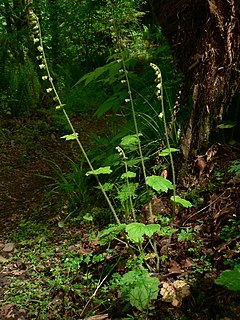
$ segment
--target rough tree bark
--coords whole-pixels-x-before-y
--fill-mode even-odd
[[[223,116],[231,102],[232,98],[239,92],[240,84],[240,6],[240,0],[153,0],[153,9],[162,28],[164,33],[168,38],[182,71],[184,75],[184,83],[191,81],[192,109],[188,123],[184,130],[182,142],[182,148],[185,159],[195,155],[206,148],[211,134],[215,132],[218,124],[221,123]]]
[[[0,14],[5,18],[6,24],[5,28],[6,32],[3,32],[0,42],[4,43],[1,48],[4,53],[4,57],[2,54],[2,58],[4,62],[8,59],[12,60],[20,64],[24,62],[25,58],[24,49],[26,35],[22,31],[27,24],[26,21],[26,10],[25,12],[26,5],[24,0],[17,0],[13,1],[6,1],[1,5]]]

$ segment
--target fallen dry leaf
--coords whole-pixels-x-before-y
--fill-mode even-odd
[[[4,258],[4,257],[0,255],[0,263],[4,263],[8,261],[8,260]]]
[[[175,307],[180,307],[184,298],[190,295],[190,291],[189,289],[190,287],[185,281],[181,280],[177,280],[172,283],[164,282],[163,281],[162,288],[160,291],[161,296],[162,294],[162,300],[166,302],[171,302],[171,304]]]
[[[8,253],[13,251],[15,247],[15,243],[8,243],[6,245],[5,243],[4,249],[3,247],[2,251]]]
[[[8,304],[6,305],[5,305],[1,307],[0,308],[0,314],[1,312],[3,316],[7,319],[11,317],[13,311],[12,308],[16,305],[12,304]]]
[[[176,261],[172,260],[171,262],[171,266],[172,267],[168,268],[168,272],[171,274],[181,274],[185,271],[183,270],[182,270],[180,266]]]
[[[85,320],[110,320],[110,317],[109,319],[107,314],[103,314],[105,315],[97,315],[86,318]]]
[[[195,264],[194,261],[189,258],[188,258],[184,260],[185,261],[181,263],[181,266],[184,268],[189,268],[193,266]]]

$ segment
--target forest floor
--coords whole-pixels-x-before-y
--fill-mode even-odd
[[[86,319],[93,320],[116,319],[136,319],[138,313],[130,308],[126,312],[123,302],[118,302],[119,293],[111,291],[110,287],[94,295],[105,272],[107,260],[121,273],[125,267],[116,265],[119,261],[117,256],[122,254],[126,260],[130,257],[119,244],[112,247],[113,252],[102,258],[103,251],[96,243],[97,228],[80,217],[59,228],[58,217],[63,215],[64,205],[57,193],[54,198],[48,195],[52,180],[45,177],[54,177],[53,169],[48,162],[54,163],[64,171],[69,171],[69,165],[64,155],[72,156],[71,145],[44,127],[43,133],[35,120],[18,119],[9,121],[1,131],[0,143],[1,149],[0,160],[1,164],[0,171],[0,319]],[[179,228],[191,230],[190,237],[185,232],[183,240],[173,236],[168,262],[163,263],[160,280],[169,282],[181,278],[189,279],[192,284],[190,296],[177,309],[168,302],[157,301],[154,305],[153,315],[141,319],[182,320],[186,319],[207,320],[240,320],[240,295],[217,285],[213,282],[223,269],[232,269],[240,260],[240,225],[239,221],[240,209],[240,181],[228,174],[226,169],[237,156],[229,146],[218,146],[218,150],[214,153],[212,148],[211,160],[204,169],[198,165],[197,174],[189,173],[181,184],[180,188],[192,191],[192,201],[196,203],[195,208],[186,210],[178,214],[174,223]],[[85,132],[92,130],[103,131],[104,124],[99,122],[88,124],[83,121]],[[159,248],[163,246],[165,239],[159,238]],[[214,180],[208,177],[214,172]],[[94,203],[89,206],[96,207]]]

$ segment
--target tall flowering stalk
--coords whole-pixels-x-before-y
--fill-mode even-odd
[[[125,22],[119,18],[121,22],[119,23],[118,19],[115,18],[116,13],[114,13],[113,5],[111,0],[108,0],[107,3],[111,17],[110,21],[112,26],[110,28],[112,40],[116,47],[115,52],[118,58],[117,63],[121,63],[122,67],[118,72],[124,75],[124,79],[121,80],[121,83],[125,83],[128,94],[128,98],[124,99],[126,103],[130,103],[135,131],[137,140],[139,156],[140,156],[141,164],[142,168],[143,176],[148,194],[150,194],[149,189],[147,183],[147,175],[141,143],[140,137],[141,135],[138,124],[136,114],[134,102],[132,92],[130,81],[126,64],[125,59],[125,54],[124,49],[127,49],[127,45],[128,41],[124,37],[122,31],[122,24]],[[149,220],[152,224],[154,220],[152,209],[152,203],[153,202],[149,201]],[[136,217],[134,212],[133,216],[135,221]]]
[[[120,224],[120,221],[114,208],[100,181],[98,176],[92,165],[90,160],[79,138],[78,134],[75,130],[68,115],[67,114],[65,108],[64,110],[64,105],[61,100],[54,84],[53,78],[51,76],[48,65],[45,53],[44,48],[41,31],[41,27],[37,16],[31,8],[28,11],[29,19],[29,23],[32,28],[33,32],[32,37],[33,42],[37,47],[38,54],[37,59],[39,62],[39,68],[46,73],[42,76],[42,80],[48,81],[49,85],[45,92],[53,95],[53,101],[57,103],[56,110],[61,110],[64,114],[70,127],[72,132],[71,136],[71,140],[76,140],[81,151],[97,181],[98,184],[113,214],[117,224]]]
[[[169,150],[169,154],[172,172],[173,196],[173,207],[172,220],[172,224],[173,224],[175,216],[175,209],[176,189],[176,181],[174,163],[171,150],[168,134],[168,130],[167,125],[165,112],[163,94],[163,89],[162,76],[161,71],[158,66],[152,63],[150,65],[155,72],[156,77],[155,79],[157,91],[156,90],[156,95],[157,99],[160,103],[161,107],[161,110],[159,114],[159,118],[163,119],[165,134],[166,139],[167,147]]]

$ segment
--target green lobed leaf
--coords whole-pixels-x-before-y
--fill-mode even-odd
[[[233,270],[227,270],[223,271],[220,275],[215,281],[216,284],[225,286],[230,290],[236,291],[240,291],[240,265],[236,265]]]
[[[122,180],[123,179],[130,178],[135,178],[136,177],[136,173],[129,171],[126,172],[121,175]]]
[[[176,203],[178,203],[182,205],[182,206],[186,208],[191,207],[192,207],[192,203],[184,199],[183,199],[179,196],[171,196],[171,197],[170,199]]]
[[[144,240],[143,236],[145,233],[145,225],[141,223],[131,223],[126,226],[126,231],[130,240],[135,243],[142,243]]]
[[[128,272],[122,276],[120,283],[121,288],[121,292],[124,298],[130,301],[131,305],[135,307],[139,310],[142,311],[150,306],[150,304],[153,299],[157,299],[158,295],[160,282],[158,278],[150,276],[146,269],[137,269]]]
[[[157,278],[151,277],[147,274],[148,275],[143,275],[139,280],[134,288],[130,290],[129,294],[130,300],[131,305],[135,307],[139,310],[142,311],[147,308],[148,308],[152,300],[157,298],[159,290],[160,281]]]
[[[219,129],[230,129],[236,126],[236,123],[234,122],[225,122],[227,123],[223,123],[217,126]]]
[[[86,174],[86,176],[93,175],[91,174],[95,175],[104,174],[108,174],[112,173],[112,171],[110,167],[111,166],[107,166],[105,167],[101,167],[95,170],[88,171]]]
[[[72,140],[76,140],[78,137],[78,133],[73,133],[71,134],[62,136],[61,138],[66,140],[67,141]]]
[[[149,238],[150,237],[156,232],[160,232],[160,225],[158,224],[147,224],[149,225],[145,225],[145,236],[146,234]]]
[[[149,237],[151,237],[155,232],[159,232],[160,230],[160,225],[154,224],[145,225],[142,223],[138,223],[136,222],[129,224],[126,227],[126,231],[130,240],[135,243],[142,243],[144,240],[143,236],[146,235]]]
[[[152,175],[153,176],[148,176],[146,179],[146,183],[155,190],[159,192],[160,191],[167,192],[169,188],[170,189],[173,189],[173,185],[172,185],[171,181],[160,176]]]
[[[139,137],[143,135],[142,134],[136,135],[138,134],[134,134],[132,135],[128,135],[122,138],[121,143],[120,142],[121,147],[130,149],[131,150],[136,149],[138,145]]]
[[[104,245],[108,244],[116,237],[117,237],[120,232],[124,229],[125,229],[126,225],[125,224],[121,224],[116,226],[111,226],[101,231],[100,231],[98,236],[100,245]]]
[[[120,200],[121,203],[123,203],[129,199],[130,197],[134,198],[136,195],[136,189],[137,189],[139,184],[137,183],[127,183],[129,184],[124,184],[118,191],[116,198]]]
[[[167,156],[171,153],[181,151],[179,149],[173,148],[168,148],[163,150],[158,154],[161,156]]]

